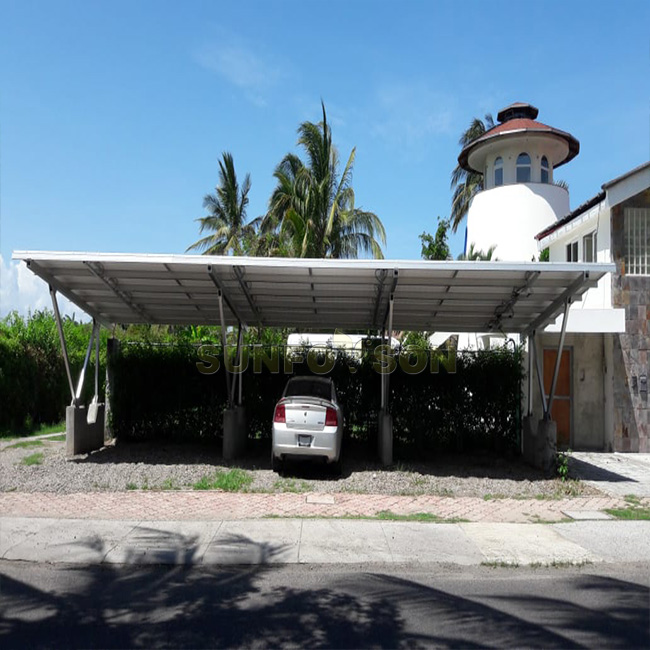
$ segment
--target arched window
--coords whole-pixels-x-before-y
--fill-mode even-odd
[[[494,185],[499,186],[503,185],[503,161],[501,157],[497,157],[494,164]]]
[[[541,163],[541,183],[549,183],[549,165],[548,160],[546,156],[542,156]]]
[[[531,161],[530,156],[526,153],[520,153],[517,159],[516,166],[516,183],[526,183],[531,181]]]

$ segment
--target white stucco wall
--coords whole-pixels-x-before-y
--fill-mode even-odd
[[[608,202],[604,200],[539,243],[540,247],[548,246],[550,262],[567,262],[566,246],[574,243],[578,243],[578,261],[585,261],[584,237],[592,233],[597,233],[597,254],[596,261],[604,263],[611,262],[611,213]],[[582,300],[572,305],[567,326],[568,332],[625,332],[625,309],[612,309],[611,298],[611,274],[607,274],[599,282],[597,287],[589,290],[584,294]],[[559,317],[554,325],[550,326],[546,331],[559,331],[563,317]]]
[[[520,183],[501,186],[480,192],[475,196],[468,212],[467,223],[467,245],[474,243],[476,249],[486,250],[493,245],[497,245],[494,256],[503,261],[530,261],[534,256],[537,260],[539,253],[535,235],[569,212],[569,196],[567,190],[554,185],[538,183]]]

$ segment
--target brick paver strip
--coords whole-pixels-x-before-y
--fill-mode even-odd
[[[562,510],[584,510],[597,511],[626,505],[622,499],[611,497],[579,497],[553,500],[521,499],[495,499],[486,501],[480,498],[470,497],[364,495],[346,493],[334,494],[334,504],[307,502],[307,494],[228,493],[212,491],[165,491],[147,492],[129,491],[125,492],[98,492],[71,494],[41,493],[0,493],[0,516],[54,517],[61,518],[160,520],[217,520],[259,518],[271,516],[288,517],[319,517],[374,516],[385,509],[400,515],[424,512],[444,518],[458,518],[470,521],[511,522],[557,521],[565,518]]]

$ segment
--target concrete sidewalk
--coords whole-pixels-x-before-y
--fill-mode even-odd
[[[650,562],[650,521],[590,521],[548,525],[540,524],[459,523],[451,524],[386,521],[317,519],[286,519],[207,521],[169,521],[60,519],[17,517],[1,517],[0,522],[0,555],[1,559],[53,563],[114,564],[245,565],[300,563],[437,563],[468,565],[488,563],[528,565],[535,564],[580,564],[590,562]]]

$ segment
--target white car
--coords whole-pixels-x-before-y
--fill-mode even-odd
[[[274,412],[272,436],[272,465],[274,471],[280,471],[285,458],[323,458],[335,472],[340,472],[340,457],[343,432],[343,415],[337,399],[334,383],[328,378],[309,376],[292,377],[288,382]]]

